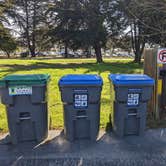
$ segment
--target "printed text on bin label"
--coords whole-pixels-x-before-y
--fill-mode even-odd
[[[9,94],[10,96],[23,95],[32,95],[32,87],[30,86],[16,86],[12,87],[9,87]]]

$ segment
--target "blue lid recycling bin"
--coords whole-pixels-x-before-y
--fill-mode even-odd
[[[100,115],[100,100],[103,81],[101,77],[97,75],[67,75],[62,77],[59,81],[59,86],[61,93],[61,98],[63,103],[64,115],[64,131],[65,135],[68,140],[73,141],[77,139],[85,139],[96,140],[98,133],[99,129]]]
[[[82,75],[84,74],[80,75],[82,74],[78,75],[76,75],[70,74],[72,75],[67,75],[62,77],[59,82],[60,87],[61,86],[66,85],[81,85],[88,86],[86,85],[91,86],[92,84],[92,86],[96,85],[98,86],[102,86],[103,82],[101,77],[97,75]]]
[[[153,79],[146,75],[136,74],[111,74],[110,73],[109,78],[111,85],[112,106],[113,110],[112,115],[112,121],[113,129],[118,136],[131,135],[143,135],[146,128],[146,122],[147,104],[150,99],[151,98],[154,84],[154,80]]]

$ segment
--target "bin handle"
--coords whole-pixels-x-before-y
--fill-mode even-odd
[[[132,113],[128,114],[128,116],[136,116],[138,114],[136,113]]]
[[[31,116],[29,112],[21,112],[19,116],[19,120],[27,120],[31,119]]]
[[[78,119],[87,118],[87,116],[83,115],[79,115],[81,116],[77,116]]]
[[[18,119],[23,120],[30,120],[32,118],[30,117],[21,117]]]

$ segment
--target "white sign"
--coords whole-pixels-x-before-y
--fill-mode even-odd
[[[74,97],[74,106],[77,108],[84,108],[88,106],[88,98],[87,94],[75,94]]]
[[[166,64],[166,48],[162,48],[164,49],[159,49],[158,51],[157,60],[159,64]]]
[[[10,96],[23,95],[32,95],[32,87],[30,86],[12,86],[14,87],[9,87],[9,94]]]
[[[139,94],[128,94],[128,100],[127,104],[128,102],[128,106],[137,106],[139,103]]]

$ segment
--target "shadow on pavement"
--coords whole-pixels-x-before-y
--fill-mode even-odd
[[[3,165],[21,166],[24,165],[33,166],[37,165],[44,166],[56,165],[73,166],[92,165],[96,166],[101,165],[110,165],[110,164],[122,166],[133,165],[144,165],[148,163],[152,165],[160,162],[162,166],[166,163],[166,129],[159,129],[157,130],[148,130],[144,136],[129,136],[121,138],[116,137],[113,133],[101,133],[96,143],[92,143],[87,140],[85,140],[70,142],[65,139],[63,131],[60,132],[52,131],[51,136],[45,141],[39,144],[32,142],[21,143],[17,145],[13,145],[7,144],[8,145],[0,144],[0,164],[5,163]],[[3,139],[0,142],[3,143]]]

